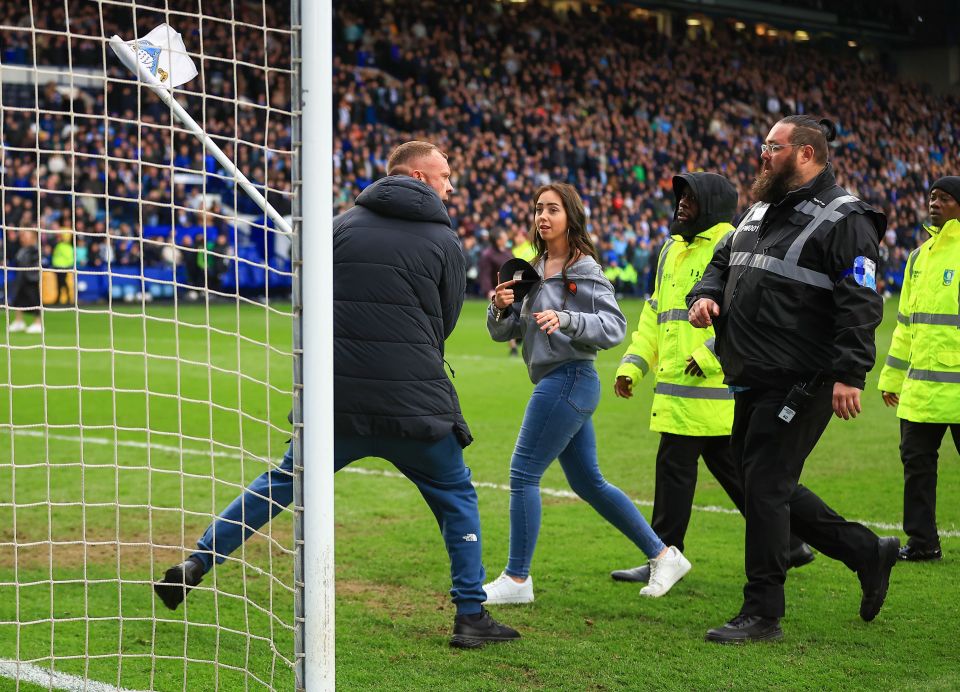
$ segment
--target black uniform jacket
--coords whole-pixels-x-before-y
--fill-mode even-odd
[[[703,277],[687,297],[688,307],[701,297],[710,297],[720,305],[720,317],[713,319],[717,335],[715,348],[729,384],[762,388],[787,388],[820,372],[829,381],[839,381],[862,389],[875,360],[874,330],[882,319],[882,301],[875,288],[874,272],[878,261],[878,248],[886,226],[885,216],[838,187],[830,164],[814,179],[773,205],[754,204],[735,231],[719,246]]]
[[[471,441],[454,388],[444,369],[444,342],[454,329],[462,307],[465,288],[464,258],[441,197],[425,184],[408,176],[390,176],[373,183],[358,196],[356,206],[333,219],[335,431],[340,434],[436,440],[454,432],[464,447]]]

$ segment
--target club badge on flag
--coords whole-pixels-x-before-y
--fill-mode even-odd
[[[193,79],[199,72],[188,54],[181,35],[169,25],[164,23],[158,26],[142,38],[125,42],[115,34],[110,41],[111,47],[127,68],[135,74],[139,74],[144,81],[170,88],[177,87]]]

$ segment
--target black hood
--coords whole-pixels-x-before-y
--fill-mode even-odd
[[[356,199],[356,204],[366,208],[381,216],[420,222],[440,223],[448,226],[452,226],[446,207],[436,192],[426,184],[412,177],[399,175],[384,177],[367,187]]]
[[[734,218],[738,201],[738,194],[733,184],[723,176],[713,173],[700,172],[698,173],[684,173],[673,177],[673,189],[675,200],[673,219],[670,228],[671,234],[679,234],[686,238],[690,238],[720,223],[729,223]],[[692,221],[683,224],[677,220],[680,196],[687,187],[691,189],[699,204],[699,216]]]

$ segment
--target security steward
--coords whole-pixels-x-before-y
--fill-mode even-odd
[[[636,331],[617,371],[614,389],[618,397],[631,398],[635,384],[652,369],[656,380],[649,428],[661,434],[656,461],[656,479],[652,528],[667,543],[683,551],[684,539],[689,523],[698,474],[698,459],[702,456],[707,467],[742,514],[743,510],[743,488],[730,452],[730,434],[733,418],[733,395],[723,383],[723,373],[715,353],[713,328],[697,329],[689,325],[685,297],[700,278],[718,243],[735,228],[729,223],[736,211],[738,199],[736,188],[724,177],[714,173],[685,173],[673,177],[673,191],[676,202],[669,238],[660,251],[653,294],[642,312]],[[791,539],[790,568],[807,564],[815,558],[811,550],[798,539]],[[611,572],[611,577],[617,581],[648,582],[649,566],[645,565]]]
[[[802,115],[785,117],[772,128],[761,148],[761,168],[751,190],[758,202],[750,208],[733,234],[717,250],[702,279],[687,296],[690,323],[701,328],[716,324],[716,352],[735,397],[731,446],[745,489],[745,583],[741,613],[722,626],[707,631],[706,641],[729,643],[781,639],[780,620],[785,611],[784,590],[791,532],[824,554],[838,560],[857,573],[862,587],[860,617],[867,622],[875,618],[884,602],[900,544],[896,537],[881,538],[859,523],[847,521],[798,481],[805,461],[828,424],[832,412],[846,421],[861,412],[860,395],[875,358],[874,332],[882,317],[882,301],[874,286],[878,249],[886,224],[884,216],[837,185],[828,159],[828,142],[837,134],[833,122]]]
[[[926,227],[932,236],[909,256],[899,304],[898,324],[878,383],[886,406],[897,406],[901,435],[900,452],[904,470],[903,528],[909,540],[899,553],[900,560],[913,561],[940,560],[942,555],[936,523],[936,497],[939,447],[949,427],[955,448],[960,452],[960,176],[948,176],[935,181],[930,192],[929,211],[933,227]]]

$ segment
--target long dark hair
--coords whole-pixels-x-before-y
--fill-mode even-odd
[[[551,183],[538,188],[534,196],[534,207],[544,192],[552,191],[560,196],[567,218],[567,229],[566,233],[569,247],[568,255],[562,266],[562,277],[565,287],[567,284],[567,268],[577,253],[591,257],[599,263],[599,256],[591,238],[586,228],[586,214],[582,200],[577,191],[572,185],[564,183]],[[533,264],[537,264],[546,255],[547,249],[545,242],[538,231],[535,215],[530,233],[533,246],[537,253]]]

